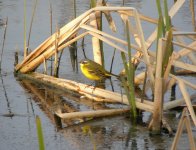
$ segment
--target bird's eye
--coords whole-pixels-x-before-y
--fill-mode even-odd
[[[83,64],[87,64],[89,62],[87,61],[83,61]]]

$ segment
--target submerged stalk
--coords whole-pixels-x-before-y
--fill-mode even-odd
[[[8,22],[8,18],[7,16],[6,20],[4,34],[3,41],[1,53],[0,66],[0,71],[1,73],[2,66],[2,62],[3,56],[4,48],[6,37],[7,28]]]

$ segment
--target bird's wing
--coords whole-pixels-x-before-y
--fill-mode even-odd
[[[100,69],[99,67],[93,67],[95,68],[90,68],[88,69],[89,73],[94,74],[92,75],[99,76],[101,78],[106,78],[106,77],[105,73],[101,70]]]

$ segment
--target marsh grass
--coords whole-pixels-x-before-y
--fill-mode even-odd
[[[36,116],[36,122],[37,130],[38,142],[39,146],[39,150],[45,150],[44,140],[42,128],[41,121],[39,117],[40,116]]]
[[[158,51],[158,42],[160,38],[166,37],[167,39],[166,43],[164,44],[166,45],[163,53],[163,57],[162,70],[162,78],[163,76],[168,63],[169,59],[173,52],[173,43],[172,45],[173,36],[172,32],[171,17],[169,15],[168,11],[168,7],[167,0],[164,0],[164,15],[163,17],[162,9],[161,5],[160,0],[156,0],[157,8],[159,16],[158,26],[157,39],[157,50],[155,51]]]
[[[127,96],[131,109],[131,114],[133,119],[135,120],[137,116],[136,105],[135,98],[134,81],[134,77],[135,69],[133,63],[131,61],[131,57],[130,34],[129,23],[127,19],[126,24],[126,28],[128,48],[128,60],[127,60],[124,52],[121,52],[121,56],[125,70],[125,76],[127,79],[126,81],[124,77],[121,78],[123,86],[125,90],[125,92]]]

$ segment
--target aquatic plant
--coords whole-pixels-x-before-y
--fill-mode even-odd
[[[133,63],[131,61],[131,57],[130,34],[129,23],[127,19],[126,21],[126,28],[128,48],[128,62],[126,59],[125,53],[123,52],[121,52],[121,58],[122,58],[125,70],[125,76],[127,80],[124,79],[124,77],[121,77],[122,83],[125,90],[125,92],[127,96],[127,98],[131,107],[131,113],[133,117],[133,119],[136,119],[137,115],[136,106],[135,98],[134,81],[134,77],[135,69]]]
[[[42,129],[41,121],[39,117],[40,116],[36,116],[36,120],[37,132],[39,147],[39,150],[45,150],[44,139]]]

